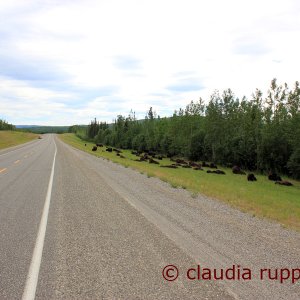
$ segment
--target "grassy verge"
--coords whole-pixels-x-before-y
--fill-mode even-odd
[[[39,137],[37,136],[39,135],[31,133],[27,132],[9,131],[0,131],[0,149],[2,149],[14,146],[28,142]]]
[[[178,187],[182,187],[191,191],[193,196],[199,193],[221,200],[243,211],[259,217],[265,217],[280,222],[283,226],[295,229],[300,231],[300,182],[288,179],[295,185],[291,187],[276,185],[265,176],[261,175],[256,175],[258,182],[248,182],[245,175],[233,175],[230,169],[222,168],[226,173],[226,175],[208,174],[204,171],[197,171],[190,169],[180,168],[176,169],[162,168],[157,165],[141,162],[133,161],[137,158],[128,150],[123,150],[122,154],[125,158],[118,157],[115,152],[110,153],[105,151],[105,148],[100,148],[95,152],[91,151],[93,143],[84,142],[73,134],[64,134],[59,136],[63,141],[79,149],[94,155],[103,157],[146,174],[150,177],[154,176],[159,178],[164,181],[169,182],[174,188]],[[162,166],[170,164],[170,160],[166,158],[159,162]]]

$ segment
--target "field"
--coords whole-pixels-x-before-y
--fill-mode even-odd
[[[179,168],[177,169],[161,168],[160,166],[143,162],[134,161],[137,157],[131,154],[131,150],[122,150],[122,154],[125,158],[118,157],[115,152],[110,153],[105,151],[105,148],[100,148],[95,152],[91,151],[93,143],[84,142],[73,134],[64,134],[59,136],[63,141],[79,149],[94,155],[103,157],[146,174],[150,177],[155,176],[162,180],[170,183],[172,187],[176,188],[180,187],[191,191],[193,197],[199,193],[225,202],[243,211],[258,217],[264,217],[279,222],[285,227],[293,228],[300,231],[300,182],[288,179],[295,185],[291,187],[276,185],[264,175],[256,175],[258,182],[248,182],[245,175],[236,175],[232,173],[231,169],[223,168],[219,168],[226,172],[226,175],[206,174],[207,167],[204,171],[196,171],[192,169]],[[166,158],[160,161],[160,165],[170,165],[170,160]]]
[[[5,148],[14,146],[28,142],[39,137],[37,136],[39,135],[35,134],[26,132],[10,131],[0,131],[0,149],[4,149]]]

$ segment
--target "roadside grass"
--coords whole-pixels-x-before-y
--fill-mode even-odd
[[[295,185],[291,187],[276,185],[265,176],[256,174],[258,182],[248,182],[245,175],[236,175],[232,173],[231,169],[225,168],[220,168],[226,172],[226,175],[206,174],[207,167],[204,171],[196,171],[192,169],[182,168],[174,169],[166,168],[162,168],[157,165],[146,162],[140,162],[134,161],[137,157],[131,154],[131,150],[122,150],[122,154],[125,158],[118,157],[115,152],[110,153],[105,151],[106,147],[100,148],[95,152],[91,151],[92,147],[94,143],[85,142],[73,134],[63,134],[58,136],[65,142],[74,147],[99,157],[103,157],[112,161],[134,169],[150,177],[157,177],[164,181],[170,183],[171,187],[178,188],[182,187],[190,191],[193,198],[199,193],[225,202],[253,216],[260,217],[264,217],[281,223],[284,227],[288,227],[300,231],[300,182],[285,178]],[[170,164],[170,160],[166,158],[160,161],[160,165],[166,165]]]
[[[37,139],[39,135],[37,134],[27,132],[9,131],[0,131],[0,149],[2,149],[14,146],[28,142],[34,139]]]

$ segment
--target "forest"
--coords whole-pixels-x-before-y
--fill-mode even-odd
[[[145,151],[149,150],[158,152],[168,156],[186,157],[191,160],[200,161],[208,161],[220,164],[228,167],[236,165],[246,170],[256,171],[261,173],[276,172],[300,179],[300,91],[299,82],[295,82],[294,88],[290,89],[287,84],[279,85],[274,78],[265,98],[260,90],[256,89],[249,99],[245,97],[238,99],[230,88],[222,92],[215,91],[206,102],[201,98],[196,102],[192,101],[184,108],[177,109],[171,117],[158,117],[151,106],[144,120],[137,120],[133,111],[127,116],[118,115],[112,125],[94,120],[85,128],[78,126],[70,126],[69,131],[75,133],[83,139],[90,140],[108,145],[125,149],[134,149],[140,151]]]
[[[0,130],[14,130],[16,129],[14,125],[10,124],[4,120],[0,119]]]

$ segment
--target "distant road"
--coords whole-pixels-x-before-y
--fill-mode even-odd
[[[251,217],[216,201],[204,197],[192,198],[187,191],[173,188],[158,179],[149,178],[134,171],[77,150],[63,143],[54,135],[45,135],[42,139],[0,155],[0,299],[28,299],[32,297],[38,299],[300,299],[300,279],[296,285],[287,280],[282,284],[274,280],[257,280],[258,268],[300,268],[300,233],[282,229],[279,225]],[[233,265],[250,268],[255,276],[249,281],[228,280],[208,281],[187,279],[188,269],[196,268],[198,263],[204,267],[227,268]],[[166,265],[175,265],[180,273],[176,280],[175,269],[165,270],[165,278],[169,275],[173,282],[165,281],[162,271]],[[37,257],[40,250],[43,249],[40,266]]]

